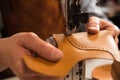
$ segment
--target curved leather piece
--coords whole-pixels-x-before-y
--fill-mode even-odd
[[[111,71],[111,64],[107,64],[105,65],[99,66],[94,69],[92,73],[92,76],[93,80],[115,80],[112,78]]]
[[[107,31],[100,31],[99,33],[94,35],[92,34],[87,34],[87,32],[75,33],[70,36],[65,37],[63,34],[54,34],[53,36],[55,39],[57,43],[59,49],[63,52],[64,56],[59,62],[55,63],[49,62],[40,58],[36,58],[29,56],[24,56],[24,59],[26,64],[30,69],[39,73],[40,73],[51,76],[60,77],[65,77],[66,75],[74,65],[78,62],[82,60],[93,58],[101,58],[110,59],[114,59],[118,61],[120,61],[120,56],[117,45],[116,44],[114,39],[111,34]]]

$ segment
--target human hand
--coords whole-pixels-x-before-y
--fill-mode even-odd
[[[114,37],[120,33],[120,31],[118,27],[110,22],[96,17],[91,17],[89,20],[88,24],[86,26],[88,34],[89,33],[93,33],[93,34],[97,33],[101,30],[106,30],[110,31],[110,32],[113,36]],[[111,68],[111,72],[114,80],[119,80],[120,79],[120,75],[119,77],[120,73],[120,68],[119,70],[120,66],[120,62],[114,61]]]
[[[87,32],[89,33],[93,33],[93,34],[97,33],[101,30],[106,30],[110,31],[113,36],[115,36],[115,35],[120,33],[120,31],[118,27],[112,23],[108,21],[101,19],[97,17],[90,17],[88,22],[86,26]]]
[[[0,67],[3,63],[6,67],[9,67],[13,72],[16,76],[20,78],[20,80],[58,80],[58,78],[51,77],[47,76],[34,72],[27,68],[25,64],[24,65],[23,56],[26,55],[31,55],[31,56],[35,53],[36,53],[41,57],[50,61],[56,62],[57,61],[61,59],[63,55],[61,51],[60,51],[56,48],[48,43],[45,42],[39,38],[36,34],[32,33],[19,33],[17,34],[16,34],[10,37],[6,38],[0,39]]]

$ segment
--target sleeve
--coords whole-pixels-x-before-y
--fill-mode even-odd
[[[0,38],[2,34],[1,35],[1,30],[3,26],[2,18],[1,11],[0,14]]]

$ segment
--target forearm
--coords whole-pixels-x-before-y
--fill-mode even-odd
[[[111,71],[113,78],[113,80],[120,80],[120,62],[114,61],[111,68],[112,70]]]

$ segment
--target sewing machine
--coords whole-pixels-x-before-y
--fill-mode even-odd
[[[66,28],[66,33],[64,33],[68,36],[77,31],[77,29],[80,25],[82,23],[86,23],[88,21],[88,17],[89,17],[88,13],[86,13],[86,12],[81,10],[81,1],[79,0],[65,0],[65,7],[64,5],[65,9],[64,12],[65,10],[66,25],[65,24]],[[65,78],[64,80],[85,80],[85,63],[86,62],[82,61],[80,62],[73,67],[72,69]]]
[[[65,0],[65,7],[64,5],[65,9],[63,10],[65,10],[64,14],[66,22],[66,34],[69,35],[73,33],[74,31],[75,33],[77,29],[80,25],[80,23],[87,23],[89,16],[90,15],[86,12],[81,10],[81,1],[79,0]]]
[[[63,7],[65,7],[64,11],[65,9],[64,17],[65,15],[66,25],[65,23],[66,29],[66,33],[64,33],[68,36],[77,31],[77,30],[80,25],[80,23],[87,23],[89,16],[89,14],[83,11],[81,11],[81,4],[80,0],[65,0],[65,6]],[[65,78],[64,80],[85,80],[85,61],[82,61],[80,62],[73,67],[72,69]]]
[[[86,24],[88,21],[89,17],[89,13],[86,11],[82,9],[81,10],[82,3],[81,1],[83,0],[65,0],[65,13],[64,13],[66,21],[66,35],[68,36],[75,32],[79,31],[77,30],[80,26],[80,24]],[[65,78],[64,80],[87,80],[85,79],[86,65],[86,61],[82,61],[78,63],[77,63],[68,74]],[[95,62],[95,60],[93,60],[96,65],[92,65],[93,68],[93,70],[95,66],[99,66],[99,65],[107,63],[111,63],[112,61],[103,60],[105,63],[102,63],[102,60],[99,59],[98,60],[97,59],[98,63]]]

